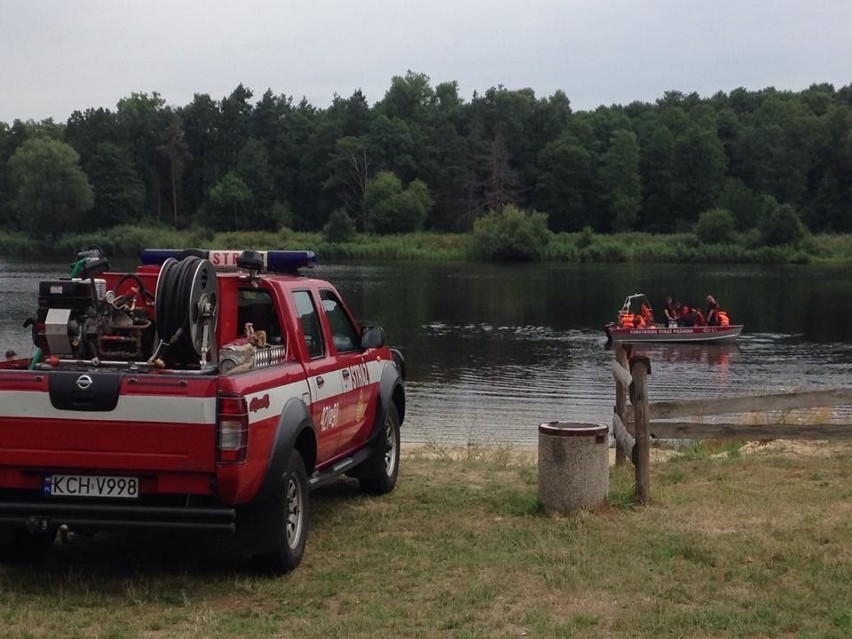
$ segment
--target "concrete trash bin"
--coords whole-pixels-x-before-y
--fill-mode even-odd
[[[546,510],[563,513],[583,509],[593,509],[605,500],[608,487],[609,462],[607,425],[570,422],[550,422],[540,424],[538,449],[539,499]]]

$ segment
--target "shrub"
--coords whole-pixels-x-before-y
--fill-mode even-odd
[[[695,233],[699,240],[703,244],[728,244],[733,242],[735,238],[736,223],[732,214],[729,210],[716,208],[706,211],[700,214],[698,221],[695,227]]]
[[[499,261],[535,261],[541,259],[542,251],[551,240],[552,234],[547,227],[547,215],[536,211],[526,212],[510,204],[500,212],[493,211],[475,222],[471,238],[473,252],[481,259]]]
[[[341,208],[332,212],[327,223],[323,228],[323,239],[327,242],[332,244],[350,242],[355,238],[356,232],[355,223],[346,211]]]
[[[582,249],[589,247],[594,242],[595,236],[593,229],[589,226],[585,226],[580,232],[577,237],[577,243],[576,241],[577,248]]]
[[[768,246],[781,246],[786,245],[797,246],[806,235],[806,229],[793,207],[787,203],[772,211],[762,228],[762,236],[764,244]]]

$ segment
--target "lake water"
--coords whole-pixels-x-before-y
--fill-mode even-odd
[[[402,348],[408,363],[408,410],[402,434],[403,442],[445,445],[536,444],[538,423],[554,420],[610,423],[615,390],[610,370],[612,358],[602,328],[615,314],[627,293],[644,292],[658,308],[667,294],[688,304],[702,305],[706,293],[713,293],[735,322],[746,326],[736,345],[654,345],[641,348],[651,358],[650,399],[655,401],[852,386],[852,267],[631,264],[538,264],[510,265],[394,262],[358,264],[320,264],[313,273],[336,284],[359,319],[384,325],[389,342]],[[0,349],[30,353],[29,331],[20,325],[35,312],[38,281],[67,275],[70,262],[0,258]],[[131,263],[118,260],[115,266],[125,268]]]

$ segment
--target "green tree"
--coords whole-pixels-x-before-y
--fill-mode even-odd
[[[808,206],[803,212],[803,218],[812,231],[843,232],[852,231],[852,217],[849,213],[852,209],[852,105],[830,105],[819,120],[813,156],[814,160],[809,171],[810,196]]]
[[[78,110],[73,112],[67,121],[64,141],[69,144],[78,152],[82,166],[86,167],[89,161],[96,153],[99,145],[105,143],[117,144],[119,132],[115,115],[107,109],[100,108],[94,109],[89,108],[82,112]]]
[[[232,172],[243,181],[251,194],[242,223],[245,228],[261,230],[277,230],[278,221],[272,213],[273,197],[273,179],[267,151],[261,141],[251,138],[245,144],[237,155]]]
[[[89,228],[105,229],[124,223],[138,223],[144,214],[145,186],[138,174],[130,152],[126,147],[105,142],[98,145],[92,157],[84,167],[94,192],[94,207],[89,218]]]
[[[738,179],[729,177],[726,181],[716,204],[718,208],[729,210],[733,215],[738,231],[744,231],[755,228],[760,228],[773,210],[779,205],[772,196],[762,193],[755,192]]]
[[[391,172],[381,172],[368,182],[365,194],[365,200],[370,213],[370,231],[380,234],[402,233],[420,230],[433,204],[426,185],[420,180],[414,181],[404,190],[400,179]]]
[[[390,171],[408,180],[412,179],[416,176],[418,165],[417,158],[419,137],[409,124],[399,118],[389,118],[382,114],[373,120],[367,139],[367,152],[371,159],[374,167],[380,170]]]
[[[77,227],[76,218],[92,208],[94,200],[93,192],[85,174],[79,166],[79,155],[68,144],[47,138],[32,138],[21,145],[8,162],[15,191],[13,204],[23,227],[35,236],[47,232],[53,239]]]
[[[254,93],[240,83],[228,96],[223,98],[219,104],[219,114],[217,120],[217,127],[214,132],[216,143],[217,160],[220,166],[232,166],[238,154],[248,140],[251,124],[252,106],[249,102]]]
[[[389,118],[398,118],[406,122],[415,123],[424,122],[427,111],[434,101],[436,95],[430,85],[430,78],[425,74],[413,72],[409,70],[405,76],[394,76],[391,81],[391,85],[382,100],[376,106],[377,111]]]
[[[636,135],[631,131],[621,129],[614,132],[610,146],[602,156],[601,173],[604,194],[611,221],[611,229],[617,232],[634,231],[641,204],[641,180],[639,172],[640,153]]]
[[[435,104],[430,113],[430,117],[423,138],[418,174],[427,184],[435,204],[427,222],[427,227],[439,231],[468,231],[472,226],[473,219],[471,198],[472,184],[471,174],[475,163],[471,156],[471,140],[467,133],[469,125],[468,109],[459,95],[457,82],[445,82],[435,87]]]
[[[677,227],[671,185],[674,145],[674,135],[668,127],[656,121],[649,132],[647,140],[641,141],[642,155],[640,162],[641,182],[643,189],[643,205],[640,214],[640,228],[654,232],[671,232]]]
[[[138,172],[146,187],[146,211],[160,219],[169,200],[170,182],[168,171],[160,161],[161,157],[156,148],[162,144],[164,132],[172,120],[171,111],[166,108],[164,99],[154,91],[151,95],[144,93],[134,93],[118,102],[115,119],[118,133],[114,142],[127,147],[132,153]]]
[[[218,177],[226,172],[225,168],[218,165],[215,146],[215,132],[218,125],[219,112],[217,103],[207,94],[195,94],[191,103],[179,110],[184,142],[187,148],[188,160],[184,172],[182,201],[186,210],[192,214],[198,211],[207,199],[210,189],[215,183]]]
[[[594,225],[591,202],[593,195],[593,159],[588,150],[571,135],[565,135],[559,139],[547,144],[540,154],[538,162],[539,172],[535,187],[534,200],[537,209],[547,213],[551,229],[558,232],[569,231],[576,231],[584,227]]]
[[[788,95],[769,95],[748,120],[749,125],[743,133],[739,154],[742,158],[743,177],[747,184],[756,190],[768,193],[780,201],[800,205],[807,188],[808,172],[812,164],[812,151],[815,139],[816,119],[803,103]]]
[[[727,166],[727,159],[722,145],[715,131],[698,125],[692,125],[681,135],[675,139],[670,170],[671,178],[671,202],[681,227],[689,228],[696,222],[700,212],[712,207],[723,187]]]
[[[228,172],[216,185],[211,188],[209,196],[210,204],[214,214],[214,222],[216,230],[245,230],[249,228],[243,221],[241,224],[241,214],[252,198],[252,192],[242,179],[232,172]],[[233,220],[233,227],[229,224]]]

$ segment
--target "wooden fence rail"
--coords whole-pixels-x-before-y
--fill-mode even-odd
[[[852,424],[811,424],[783,423],[763,424],[660,421],[689,416],[699,417],[737,413],[750,413],[852,405],[852,389],[795,392],[701,400],[649,402],[647,377],[651,374],[650,360],[643,356],[634,356],[630,345],[616,344],[614,348],[615,360],[612,365],[612,373],[616,383],[616,392],[612,431],[616,442],[616,464],[622,464],[629,460],[635,467],[634,500],[645,504],[650,498],[650,437],[662,439],[699,439],[732,438],[755,439],[828,439],[852,438]]]

